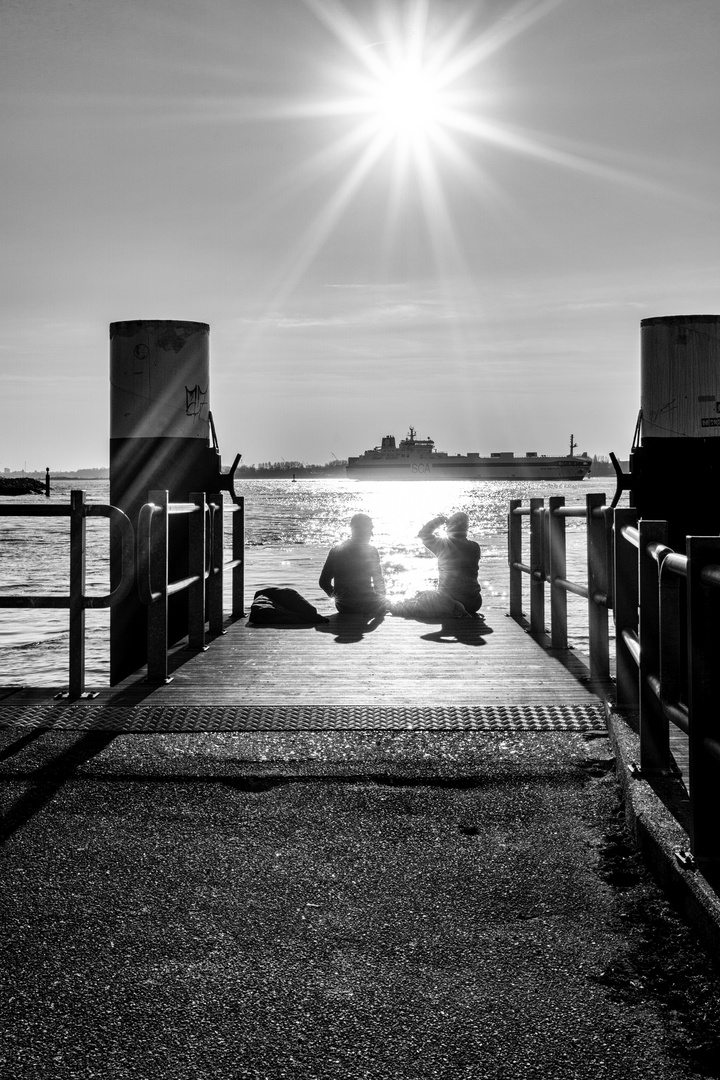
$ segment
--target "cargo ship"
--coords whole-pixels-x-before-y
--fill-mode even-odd
[[[567,455],[550,456],[529,452],[517,457],[514,452],[496,452],[486,456],[475,453],[453,455],[436,449],[432,438],[417,439],[415,429],[411,427],[408,436],[401,440],[398,447],[394,436],[384,436],[380,446],[348,459],[347,476],[352,479],[373,480],[525,480],[530,481],[555,480],[581,480],[589,473],[593,459],[586,454],[574,454],[577,446],[571,434],[570,451]]]

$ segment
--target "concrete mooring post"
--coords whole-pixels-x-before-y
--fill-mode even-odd
[[[716,498],[720,479],[720,315],[690,315],[646,318],[641,323],[641,436],[630,456],[630,500],[641,518],[669,521],[669,545],[684,553],[685,536],[720,533],[720,501]]]
[[[191,492],[214,492],[231,486],[232,474],[221,476],[220,450],[210,442],[209,324],[199,322],[140,320],[110,323],[110,502],[124,511],[136,528],[139,511],[152,489],[168,490],[171,502],[187,502]],[[111,611],[111,684],[115,684],[141,667],[147,658],[147,611],[134,593]],[[181,517],[170,522],[170,579],[185,577],[188,564],[188,519]],[[170,597],[169,642],[180,640],[188,631],[187,594]],[[120,552],[111,550],[111,585],[114,589],[121,575]]]

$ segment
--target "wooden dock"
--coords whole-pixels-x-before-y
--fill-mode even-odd
[[[171,682],[152,687],[141,674],[90,699],[74,702],[55,699],[50,689],[4,688],[1,705],[2,723],[28,727],[140,731],[294,730],[347,728],[445,730],[479,729],[604,730],[603,686],[590,684],[585,667],[572,651],[554,651],[498,607],[487,606],[483,618],[424,623],[390,616],[372,625],[357,617],[333,615],[327,623],[300,627],[256,627],[244,619],[230,624],[224,634],[211,640],[206,651],[192,653],[186,648],[176,648],[171,657]]]
[[[606,731],[605,699],[614,699],[614,684],[590,681],[586,657],[571,650],[552,650],[548,634],[531,635],[528,622],[509,617],[505,566],[499,561],[483,561],[483,619],[421,622],[390,617],[371,627],[358,618],[334,616],[325,625],[296,627],[254,627],[245,618],[227,625],[225,634],[209,640],[207,651],[194,653],[181,645],[170,654],[171,682],[158,686],[148,684],[143,671],[114,688],[99,688],[96,696],[73,702],[54,696],[62,687],[0,686],[0,725],[21,731],[46,730],[131,732],[135,733],[346,730],[427,731]],[[286,585],[284,565],[254,552],[250,592],[266,583]],[[678,728],[670,727],[671,751],[684,783],[689,787],[688,739]],[[294,563],[304,593],[327,611],[331,606],[318,595],[314,578],[318,554],[307,565]]]

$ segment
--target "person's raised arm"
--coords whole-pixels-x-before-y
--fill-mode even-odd
[[[439,515],[426,523],[419,531],[418,536],[425,544],[429,540],[435,539],[433,535],[435,530],[441,525],[446,523],[447,519],[444,515]]]

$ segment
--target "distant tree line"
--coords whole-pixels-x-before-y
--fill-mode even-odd
[[[93,479],[97,480],[109,478],[109,469],[106,467],[89,467],[77,470],[54,470],[51,466],[50,473],[52,479],[70,480],[73,479]],[[18,476],[40,478],[44,480],[46,474],[46,470],[29,470],[21,469],[19,470],[14,470],[14,474]],[[8,475],[11,471],[6,467],[3,472]]]
[[[315,465],[300,461],[261,462],[256,465],[240,465],[235,474],[236,478],[250,479],[255,478],[266,479],[294,477],[303,478],[335,476],[339,474],[344,475],[347,464],[346,460],[335,459],[322,465]]]
[[[85,468],[73,471],[67,471],[54,473],[51,468],[51,477],[54,479],[93,479],[97,480],[109,478],[109,468],[106,467],[102,468]]]
[[[612,476],[616,474],[612,463],[608,457],[593,455],[592,464],[589,475],[592,476]],[[623,461],[619,460],[619,464],[623,472],[627,472],[629,468],[629,463],[627,460]]]

